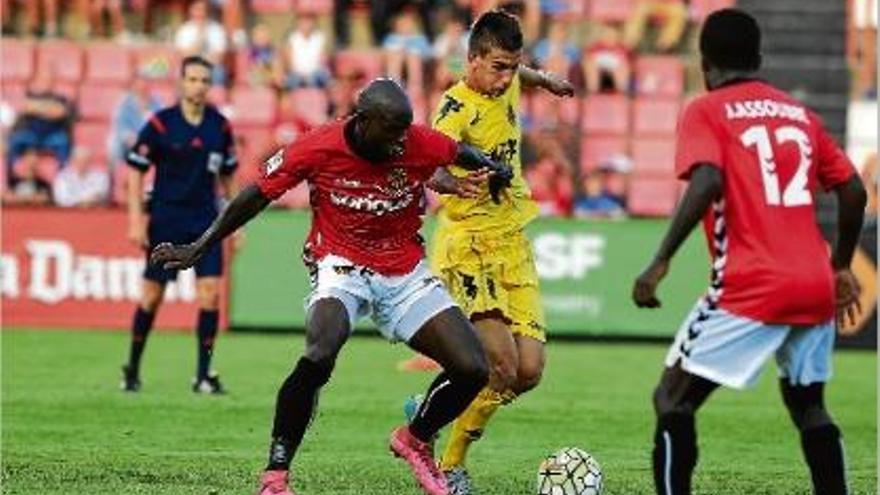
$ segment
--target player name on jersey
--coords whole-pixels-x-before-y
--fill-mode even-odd
[[[803,107],[790,104],[769,99],[761,99],[757,100],[750,100],[736,101],[725,103],[726,118],[729,120],[741,119],[772,118],[779,118],[791,120],[807,124],[809,123],[806,111]]]

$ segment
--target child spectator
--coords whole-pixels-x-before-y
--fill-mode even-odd
[[[546,38],[541,39],[535,46],[532,52],[533,58],[542,69],[558,74],[567,75],[572,66],[577,63],[579,56],[578,50],[575,45],[567,40],[567,35],[566,24],[562,21],[556,20],[551,23]]]
[[[386,72],[389,77],[402,83],[404,79],[404,67],[406,74],[407,87],[419,91],[423,90],[423,60],[431,55],[431,48],[426,36],[420,32],[413,16],[410,12],[404,11],[394,19],[392,32],[388,34],[383,43],[386,59]]]
[[[203,0],[197,0],[189,6],[189,18],[177,30],[174,44],[181,56],[201,55],[214,65],[213,84],[224,84],[226,80],[226,72],[224,64],[227,50],[227,36],[223,26],[208,16],[208,3]]]
[[[124,163],[124,156],[134,144],[141,129],[151,114],[161,109],[162,105],[160,101],[150,94],[147,81],[139,74],[132,83],[129,90],[123,99],[118,105],[115,110],[108,139],[108,157],[112,166]]]
[[[583,67],[585,83],[588,93],[611,92],[628,92],[630,84],[631,71],[630,52],[622,42],[619,31],[610,25],[601,25],[597,27],[598,35],[585,49]]]
[[[436,65],[435,85],[440,88],[446,88],[455,82],[464,74],[467,61],[468,41],[468,30],[467,25],[462,17],[452,15],[446,23],[442,32],[433,43],[433,55]]]
[[[608,174],[614,172],[599,169],[586,174],[581,183],[581,190],[574,202],[573,213],[576,218],[622,218],[626,215],[623,206],[618,197],[606,189],[606,179]]]
[[[251,31],[250,43],[246,50],[247,64],[245,68],[247,72],[243,74],[237,74],[238,79],[247,81],[250,85],[259,87],[270,86],[282,87],[281,63],[271,37],[271,33],[265,24],[256,24]]]
[[[329,80],[326,37],[323,32],[318,29],[316,19],[312,14],[302,14],[297,17],[294,31],[289,35],[282,60],[285,64],[286,80],[285,86],[289,89],[304,87],[325,87]]]

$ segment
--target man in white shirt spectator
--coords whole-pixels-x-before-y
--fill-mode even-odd
[[[295,30],[290,34],[283,50],[283,61],[286,65],[286,89],[293,89],[301,87],[325,87],[329,80],[326,39],[325,34],[317,27],[317,20],[313,15],[301,14],[297,17]]]
[[[223,84],[226,79],[224,60],[228,45],[226,32],[222,25],[208,16],[208,3],[203,0],[197,0],[190,5],[188,20],[179,27],[175,35],[175,47],[183,57],[194,55],[199,55],[211,62],[214,66],[213,84]]]
[[[105,204],[109,195],[110,187],[109,175],[107,171],[91,166],[91,152],[87,147],[76,146],[73,151],[70,165],[58,173],[53,184],[53,197],[57,205],[63,207],[93,207]]]

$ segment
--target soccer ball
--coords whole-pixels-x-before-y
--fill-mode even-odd
[[[576,447],[568,447],[560,450],[545,459],[540,465],[537,476],[537,495],[601,495],[603,486],[603,475],[599,464],[592,455]]]

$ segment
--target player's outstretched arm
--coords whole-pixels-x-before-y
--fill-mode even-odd
[[[514,173],[510,165],[492,160],[473,146],[459,142],[455,159],[455,163],[472,173],[462,177],[457,177],[445,168],[439,168],[428,182],[428,187],[441,194],[453,194],[466,198],[475,198],[479,196],[484,183],[488,180],[490,192],[495,203],[500,202],[500,194],[503,189],[510,186]]]
[[[229,204],[200,237],[193,243],[181,245],[174,245],[170,243],[163,243],[154,248],[150,257],[150,263],[161,265],[167,269],[185,269],[194,265],[211,245],[222,240],[250,220],[266,207],[270,202],[256,185],[250,185],[242,190]]]
[[[858,281],[850,269],[852,258],[862,230],[865,207],[867,203],[867,193],[861,180],[857,175],[853,175],[849,180],[833,189],[838,200],[838,228],[837,243],[832,254],[832,265],[835,272],[836,294],[836,304],[839,322],[844,323],[848,321],[854,324],[861,309],[859,298],[861,291]]]
[[[713,201],[722,191],[723,182],[720,170],[711,164],[699,164],[692,170],[688,187],[674,215],[663,241],[649,266],[638,276],[634,284],[632,295],[633,300],[638,307],[656,308],[661,304],[656,295],[656,288],[668,271],[671,259],[703,216]]]
[[[539,87],[543,88],[557,96],[561,96],[570,97],[574,95],[574,88],[572,84],[562,77],[553,73],[533,69],[524,65],[520,65],[519,72],[520,82],[527,87]]]

